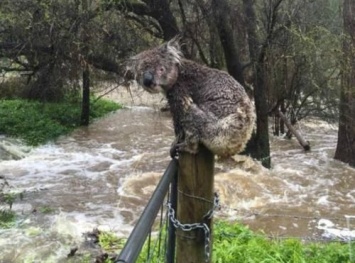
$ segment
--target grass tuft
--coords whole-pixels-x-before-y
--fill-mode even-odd
[[[10,228],[14,226],[16,222],[16,213],[11,210],[7,209],[5,210],[0,210],[0,229],[5,229]]]
[[[126,241],[126,239],[117,237],[114,233],[103,231],[99,234],[99,246],[107,252],[111,253],[116,251],[122,249]]]

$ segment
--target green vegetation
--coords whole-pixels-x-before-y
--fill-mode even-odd
[[[23,197],[23,193],[6,192],[5,194],[4,189],[8,187],[9,187],[9,183],[7,182],[5,178],[1,177],[0,179],[4,181],[0,183],[0,229],[9,228],[13,227],[15,225],[16,221],[16,214],[12,209],[13,203],[18,199],[22,199]]]
[[[222,221],[218,221],[214,224],[213,247],[213,258],[212,262],[217,263],[312,263],[352,263],[350,256],[349,244],[337,242],[321,243],[306,242],[296,239],[270,239],[263,234],[254,232],[247,227],[237,223],[231,223]],[[163,248],[160,248],[160,253],[158,252],[159,248],[155,246],[156,240],[154,238],[150,247],[155,249],[150,251],[151,259],[149,262],[159,263],[164,261],[164,241],[161,242]],[[109,242],[105,242],[104,250],[109,249],[109,252],[118,247],[122,247],[122,239],[116,238],[119,243],[115,245],[114,238],[108,238]],[[146,243],[138,260],[139,263],[147,262],[148,245]],[[352,254],[355,255],[355,244],[352,244]],[[162,234],[164,240],[165,231]]]
[[[213,258],[213,262],[220,263],[250,263],[254,262],[261,263],[284,263],[288,262],[297,263],[350,263],[350,256],[349,245],[337,242],[323,243],[305,243],[299,240],[294,239],[276,240],[271,240],[264,235],[259,233],[255,233],[246,227],[239,224],[234,224],[218,221],[215,225],[214,231]],[[353,255],[355,252],[355,246],[352,245]]]
[[[80,118],[81,110],[80,105],[68,102],[56,103],[44,103],[33,101],[14,99],[16,100],[0,100],[0,134],[4,134],[15,137],[22,138],[27,144],[35,146],[55,139],[60,136],[68,133],[80,125]],[[94,102],[91,101],[90,119],[97,118],[122,107],[121,106],[113,102],[101,99]]]
[[[3,193],[2,190],[4,189],[0,189],[1,190],[0,195],[0,203],[3,203],[8,205],[10,210],[12,209],[12,206],[14,202],[17,198],[22,199],[23,197],[23,193],[11,193],[13,192]]]
[[[99,243],[102,249],[103,249],[107,252],[111,253],[122,249],[126,241],[126,239],[117,237],[116,235],[110,232],[100,232],[99,237]]]
[[[44,214],[50,214],[54,212],[55,210],[55,209],[49,206],[41,206],[43,207],[39,207],[38,210],[40,212]]]
[[[15,225],[15,221],[16,217],[15,212],[14,212],[11,210],[0,210],[0,229],[9,228],[13,227]]]

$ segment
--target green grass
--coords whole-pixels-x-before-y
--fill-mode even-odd
[[[117,237],[116,235],[110,232],[106,232],[104,231],[99,233],[99,244],[103,250],[104,249],[107,252],[112,253],[123,248],[124,245],[127,240],[126,239]]]
[[[246,227],[239,224],[232,224],[220,221],[215,224],[214,231],[213,262],[218,263],[305,263],[350,263],[350,256],[349,245],[337,242],[321,243],[305,243],[297,239],[289,239],[281,240],[275,239],[271,240],[264,235],[259,233],[255,233]],[[355,245],[352,243],[352,252],[355,253]]]
[[[77,102],[76,104],[67,102],[61,103],[43,103],[32,101],[20,100],[16,99],[14,100],[0,100],[0,134],[4,134],[10,136],[23,139],[28,145],[34,146],[48,142],[57,138],[61,135],[67,134],[80,125],[81,108]],[[121,108],[120,104],[101,99],[92,103],[91,107],[90,120],[94,119]]]
[[[0,210],[0,229],[5,229],[10,228],[14,226],[15,226],[16,222],[16,213],[11,210],[8,209],[4,210]]]
[[[350,255],[349,244],[345,243],[335,242],[320,243],[308,242],[307,243],[297,239],[270,239],[262,233],[257,233],[252,231],[247,227],[237,223],[231,223],[223,221],[217,221],[214,225],[212,262],[215,263],[353,263],[355,259],[350,260]],[[155,263],[159,263],[164,262],[164,253],[160,252],[160,259],[157,259],[157,247],[154,251],[150,251],[150,255],[154,255],[150,262]],[[141,263],[146,262],[148,249],[146,243],[136,263]],[[351,244],[353,256],[355,253],[355,243]],[[161,235],[165,236],[165,230]],[[152,248],[155,241],[153,238]]]

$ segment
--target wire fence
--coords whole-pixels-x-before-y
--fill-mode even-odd
[[[175,230],[167,220],[166,205],[166,197],[176,210],[176,196],[177,192],[176,188],[177,168],[177,160],[173,159],[166,170],[151,197],[147,205],[141,215],[137,223],[133,229],[124,247],[114,262],[128,263],[141,262],[174,262],[175,234]],[[153,225],[158,221],[158,226]],[[152,238],[153,234],[155,238]],[[143,252],[141,252],[143,247]]]
[[[178,169],[177,160],[172,160],[161,179],[152,196],[131,233],[124,247],[119,255],[114,262],[129,263],[138,263],[149,262],[158,263],[162,262],[171,263],[175,262],[175,229],[174,222],[171,218],[171,209],[176,210],[178,190],[177,187],[177,175]],[[335,242],[348,243],[351,258],[354,258],[351,253],[355,238],[355,215],[346,215],[334,217],[330,217],[296,214],[281,214],[237,209],[223,205],[217,204],[213,207],[218,207],[222,210],[236,212],[238,216],[234,221],[246,224],[253,222],[269,220],[272,221],[283,220],[289,224],[302,221],[307,221],[307,223],[312,222],[313,226],[318,232],[314,234],[299,235],[277,234],[266,235],[270,240],[297,239],[308,242],[317,242],[321,243],[330,242]],[[338,230],[336,231],[330,231],[328,236],[323,234],[328,230]],[[239,238],[231,233],[230,237]],[[197,198],[193,196],[189,198]],[[217,218],[219,217],[217,212]]]
[[[339,223],[348,227],[347,231],[348,235],[328,237],[319,235],[306,235],[302,236],[288,235],[280,235],[274,234],[270,235],[264,234],[271,240],[277,240],[298,239],[306,242],[321,243],[335,242],[344,243],[349,243],[349,251],[352,251],[354,245],[351,241],[355,241],[355,231],[350,229],[355,229],[350,225],[355,224],[355,216],[333,217],[327,218],[316,216],[295,215],[283,214],[277,214],[254,212],[240,212],[240,217],[236,221],[241,223],[245,223],[244,220],[251,220],[278,219],[282,218],[288,221],[296,221],[303,220],[307,221],[320,220],[326,220]],[[138,251],[138,256],[136,261],[115,261],[118,262],[132,262],[161,263],[166,262],[170,263],[174,262],[174,250],[169,249],[169,239],[175,241],[175,237],[169,237],[169,231],[168,212],[166,204],[171,198],[171,188],[167,197],[162,204],[155,220],[155,224],[148,234],[142,251]],[[228,237],[238,238],[238,234],[228,233]],[[233,209],[229,207],[222,206],[221,210],[226,209]],[[176,244],[170,244],[173,248]]]

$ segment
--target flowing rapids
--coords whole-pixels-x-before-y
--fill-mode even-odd
[[[17,160],[6,158],[0,162],[0,176],[4,177],[10,185],[4,190],[22,193],[23,198],[15,201],[12,208],[19,216],[15,227],[8,229],[0,229],[0,262],[64,262],[70,248],[82,242],[84,233],[95,228],[112,231],[123,237],[127,237],[170,160],[169,149],[174,136],[169,115],[151,107],[145,107],[146,103],[138,99],[132,107],[126,108],[94,122],[90,127],[78,129],[69,136],[61,138],[55,142],[24,152],[25,157]],[[355,236],[355,219],[350,218],[348,224],[353,227],[348,230],[345,216],[355,215],[355,169],[333,159],[336,143],[336,127],[318,120],[313,120],[306,123],[301,123],[301,132],[310,143],[312,148],[310,152],[304,152],[295,140],[287,140],[280,137],[271,137],[273,168],[269,170],[265,169],[257,162],[246,156],[236,156],[234,162],[216,163],[215,187],[220,196],[222,208],[216,213],[216,217],[244,222],[254,229],[261,229],[270,235],[310,237]],[[164,103],[158,100],[157,105]]]

